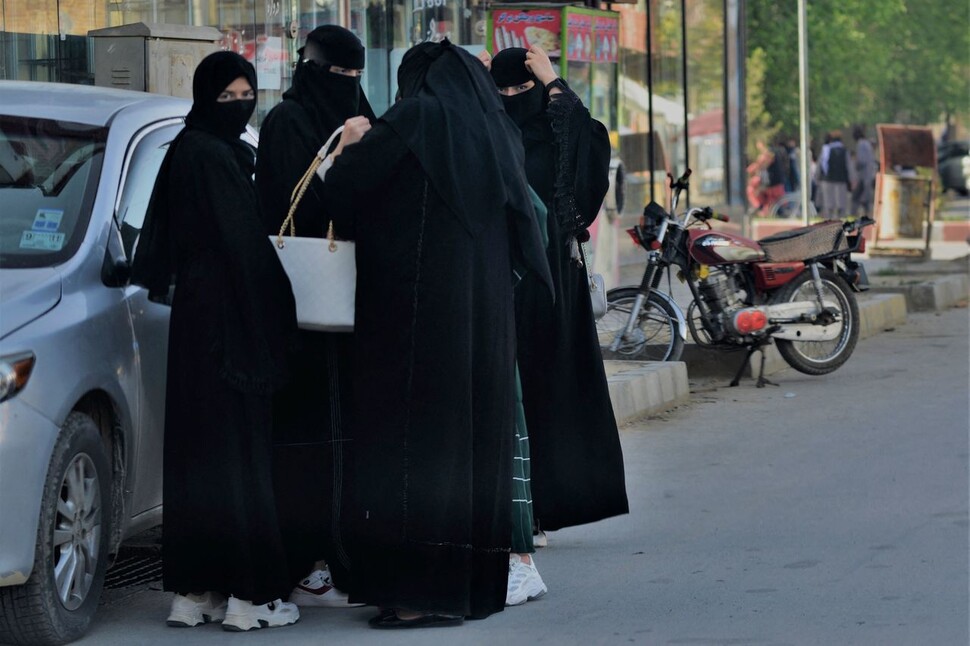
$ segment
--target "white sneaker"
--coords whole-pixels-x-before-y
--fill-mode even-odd
[[[510,559],[506,606],[515,606],[540,597],[547,592],[547,588],[537,570],[535,566],[534,556],[531,563],[524,563],[518,554],[511,554]]]
[[[533,534],[533,546],[536,548],[545,548],[548,544],[548,540],[547,536],[545,532],[540,530]]]
[[[213,621],[218,622],[223,620],[226,614],[227,600],[220,594],[213,592],[206,592],[200,595],[194,594],[183,595],[175,594],[167,621],[167,625],[174,627],[191,627]]]
[[[258,606],[249,601],[241,600],[230,596],[222,626],[223,630],[238,632],[253,630],[266,627],[278,627],[296,623],[300,617],[300,613],[296,605],[278,600]]]
[[[329,607],[340,608],[359,607],[365,605],[361,603],[353,604],[349,603],[349,596],[335,588],[328,569],[314,571],[293,590],[288,601],[302,607]]]

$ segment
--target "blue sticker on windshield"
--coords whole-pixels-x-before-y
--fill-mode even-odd
[[[66,234],[55,232],[29,231],[23,231],[19,246],[22,249],[27,249],[49,251],[58,251],[63,248]]]
[[[55,232],[59,229],[63,215],[63,210],[49,209],[42,208],[37,210],[32,226],[32,231],[49,232]]]

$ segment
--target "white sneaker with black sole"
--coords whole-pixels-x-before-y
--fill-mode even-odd
[[[515,606],[540,597],[547,592],[547,588],[537,570],[533,557],[530,563],[525,563],[518,554],[511,554],[510,559],[506,606]]]
[[[299,620],[300,616],[299,610],[295,604],[278,600],[265,604],[255,606],[252,602],[230,597],[222,627],[225,631],[242,632],[269,627],[279,627],[294,624]]]
[[[226,597],[214,592],[206,592],[200,595],[196,594],[181,595],[175,594],[167,621],[167,625],[173,627],[193,627],[205,623],[222,621],[226,615],[227,605]]]
[[[301,607],[317,607],[346,608],[359,607],[365,605],[360,603],[354,604],[349,603],[349,596],[335,588],[328,569],[319,569],[314,571],[304,579],[300,583],[291,593],[289,601]]]

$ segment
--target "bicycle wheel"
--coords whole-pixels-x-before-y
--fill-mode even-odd
[[[637,324],[629,338],[623,340],[615,352],[611,352],[609,348],[618,334],[625,328],[638,293],[638,289],[633,287],[611,289],[607,294],[608,306],[606,314],[597,321],[597,331],[602,352],[605,359],[641,360],[650,361],[678,361],[683,353],[684,341],[680,335],[677,315],[673,307],[655,294],[651,294],[642,306]]]

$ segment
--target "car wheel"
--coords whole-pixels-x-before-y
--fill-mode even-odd
[[[74,411],[68,416],[55,445],[43,493],[33,572],[27,582],[20,586],[0,588],[0,643],[57,645],[78,639],[87,629],[96,611],[103,587],[108,558],[111,470],[97,425],[88,415]]]

